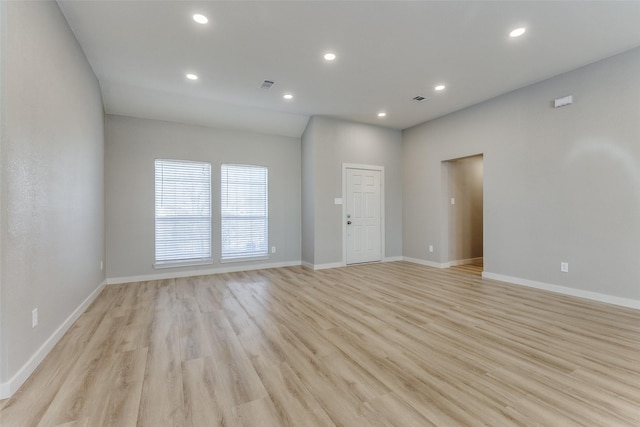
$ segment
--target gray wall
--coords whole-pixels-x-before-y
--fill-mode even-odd
[[[463,261],[483,256],[483,160],[481,155],[448,161],[443,163],[447,177],[447,196],[443,202],[448,212],[448,224],[443,227],[448,229],[448,261]],[[455,205],[450,203],[451,198],[455,199]]]
[[[9,394],[9,390],[2,391],[2,386],[8,377],[8,364],[7,343],[5,341],[5,330],[7,323],[4,307],[5,296],[4,275],[4,261],[6,229],[5,216],[6,206],[6,191],[4,187],[5,175],[4,148],[6,144],[6,122],[5,117],[6,113],[6,89],[5,80],[6,72],[7,30],[6,9],[7,3],[0,1],[0,399],[4,397],[4,394]]]
[[[220,220],[219,209],[220,187],[220,164],[226,163],[255,164],[269,166],[269,246],[277,246],[277,254],[271,254],[269,260],[232,263],[233,267],[270,263],[291,263],[300,261],[301,199],[301,157],[300,138],[263,135],[246,132],[220,130],[211,128],[167,122],[107,115],[106,130],[106,220],[107,242],[107,275],[109,279],[168,274],[232,267],[230,263],[220,264]],[[213,265],[154,269],[155,250],[154,223],[154,160],[159,158],[204,161],[212,163]]]
[[[315,120],[310,120],[301,138],[302,148],[302,173],[301,177],[302,185],[302,203],[301,210],[302,214],[301,245],[301,250],[302,262],[313,265],[315,257],[315,203],[314,199],[315,195],[316,176],[315,159],[316,154],[315,133]]]
[[[385,166],[385,257],[402,256],[402,143],[400,131],[376,126],[353,123],[330,118],[316,116],[311,118],[303,137],[305,172],[302,177],[305,192],[312,191],[314,195],[304,194],[305,205],[303,209],[304,213],[313,212],[313,231],[309,230],[312,224],[306,223],[305,238],[312,236],[313,242],[304,241],[305,255],[304,262],[315,265],[341,263],[343,258],[342,213],[342,205],[334,205],[334,199],[342,196],[342,167],[343,163]]]
[[[2,221],[0,225],[1,240],[2,334],[0,382],[6,382],[14,376],[46,341],[105,279],[99,265],[104,253],[103,112],[99,85],[86,59],[55,2],[7,2],[6,7],[6,43],[3,47],[4,85],[1,184]],[[39,308],[39,326],[31,328],[31,310]]]
[[[640,299],[640,145],[640,48],[556,77],[404,131],[404,256],[434,262],[443,262],[447,255],[441,251],[442,206],[440,161],[484,152],[484,268],[487,272],[625,298]],[[557,109],[552,108],[552,100],[570,94],[574,96],[574,105]],[[560,273],[560,261],[569,262],[569,273]],[[427,244],[435,244],[436,252],[429,254]]]

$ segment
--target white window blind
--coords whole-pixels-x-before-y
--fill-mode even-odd
[[[211,167],[210,163],[174,160],[164,160],[160,159],[155,161],[155,260],[157,264],[185,263],[207,261],[212,259],[211,248]]]
[[[260,166],[223,164],[221,168],[221,232],[222,260],[226,260],[253,257],[264,257],[268,255],[268,168]]]

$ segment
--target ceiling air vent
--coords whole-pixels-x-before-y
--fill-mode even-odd
[[[429,98],[422,96],[416,96],[412,99],[417,102],[422,102],[428,100]]]
[[[270,80],[265,80],[261,83],[260,88],[263,89],[267,90],[270,89],[275,83],[275,82]]]

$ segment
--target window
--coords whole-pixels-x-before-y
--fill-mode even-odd
[[[169,264],[186,264],[211,261],[211,167],[209,163],[174,160],[155,160],[155,261],[157,266]]]
[[[260,166],[223,164],[221,168],[221,234],[222,260],[268,256],[268,168]]]

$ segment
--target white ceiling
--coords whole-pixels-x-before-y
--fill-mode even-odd
[[[99,79],[107,113],[300,137],[310,116],[321,115],[403,129],[635,47],[640,46],[640,1],[242,1],[57,1]],[[510,40],[508,31],[520,26],[528,28],[524,36]],[[195,12],[209,16],[209,24],[199,26],[191,18]],[[336,52],[337,59],[330,64],[321,58],[326,51]],[[258,88],[265,78],[277,82],[269,91]],[[200,75],[195,83],[185,78],[187,71]],[[411,99],[418,94],[431,98],[419,104]],[[284,92],[292,92],[296,98],[288,102],[282,98]],[[432,88],[442,82],[448,88],[438,93]],[[388,112],[385,118],[377,118],[378,111]]]

